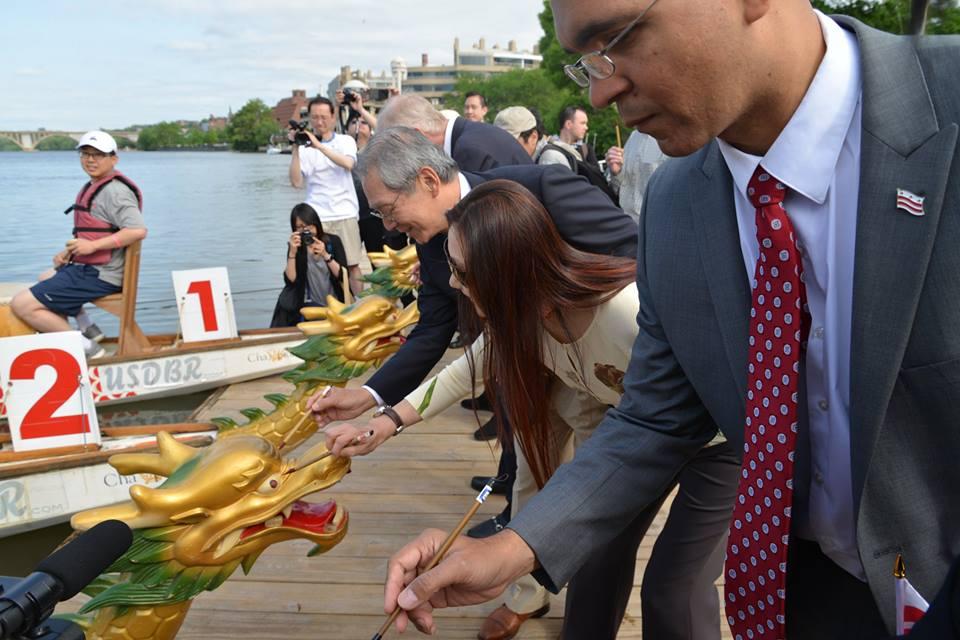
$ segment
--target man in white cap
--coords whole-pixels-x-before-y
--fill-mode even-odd
[[[101,357],[105,352],[94,339],[103,335],[97,330],[91,331],[91,325],[82,310],[84,303],[121,291],[124,266],[124,247],[146,237],[147,233],[142,214],[142,196],[136,184],[115,169],[118,160],[116,143],[112,136],[102,131],[91,131],[83,135],[78,145],[81,166],[90,179],[79,192],[74,203],[66,212],[73,213],[73,238],[66,242],[66,248],[53,257],[54,269],[40,275],[40,282],[13,297],[10,308],[18,317],[39,332],[67,331],[71,329],[66,316],[79,316],[80,331],[86,330],[83,337],[85,353],[90,358]]]
[[[545,142],[542,124],[537,116],[524,106],[511,106],[500,111],[495,117],[494,125],[513,135],[531,157],[535,159],[539,151]]]

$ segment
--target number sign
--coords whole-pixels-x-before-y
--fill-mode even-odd
[[[96,413],[88,379],[87,367],[79,332],[70,331],[0,339],[0,383],[3,387],[14,450],[20,451],[89,444],[99,444],[100,436]]]
[[[234,338],[238,336],[227,269],[222,267],[212,268],[172,272],[184,342],[190,342]]]

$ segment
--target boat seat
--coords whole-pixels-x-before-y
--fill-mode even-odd
[[[151,350],[150,341],[142,331],[136,322],[135,315],[142,240],[138,240],[125,248],[125,260],[122,289],[119,293],[107,295],[93,301],[94,305],[120,318],[118,350],[116,355],[122,356],[139,354]]]

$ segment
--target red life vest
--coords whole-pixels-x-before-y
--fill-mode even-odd
[[[117,180],[133,190],[138,202],[138,208],[142,209],[142,195],[140,190],[134,182],[120,172],[114,171],[95,181],[88,182],[81,190],[77,196],[74,204],[64,211],[65,215],[74,212],[74,221],[73,236],[80,239],[95,240],[117,232],[119,228],[95,217],[90,213],[93,205],[93,201],[99,193],[110,181]],[[97,265],[109,262],[113,249],[104,249],[85,256],[74,256],[71,261],[86,264]]]

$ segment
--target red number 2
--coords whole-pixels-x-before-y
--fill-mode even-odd
[[[205,332],[213,332],[218,330],[218,325],[213,298],[211,281],[199,281],[197,282],[192,282],[187,290],[188,294],[194,294],[198,295],[200,304]]]
[[[28,439],[72,435],[90,432],[89,417],[85,414],[57,417],[52,416],[77,390],[80,373],[79,365],[72,355],[62,350],[49,348],[30,351],[21,354],[11,363],[10,380],[33,380],[36,372],[41,366],[52,366],[57,374],[53,385],[28,411],[21,425],[21,438]]]

